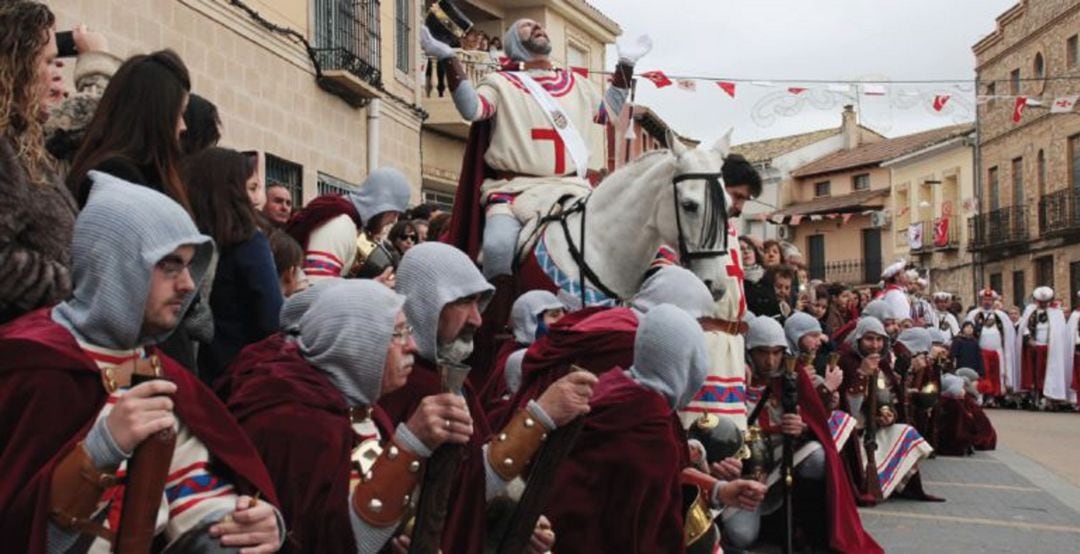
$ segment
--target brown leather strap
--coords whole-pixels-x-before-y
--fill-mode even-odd
[[[547,436],[547,431],[543,424],[533,418],[526,410],[522,409],[517,412],[514,417],[490,443],[488,451],[488,459],[494,472],[500,476],[503,480],[508,481],[520,475],[536,453]]]
[[[468,76],[461,61],[455,55],[438,61],[440,67],[446,76],[448,88],[451,92],[455,91],[461,82],[468,80]]]
[[[118,480],[115,474],[100,471],[93,464],[81,441],[61,460],[53,472],[50,490],[50,513],[54,522],[63,529],[93,534],[111,541],[113,537],[113,533],[90,519],[97,506],[98,502],[105,490],[117,484]]]
[[[748,330],[748,324],[744,321],[730,321],[714,318],[705,317],[698,320],[703,330],[707,332],[722,332],[731,335],[744,335]]]
[[[411,501],[411,494],[418,483],[423,465],[423,459],[392,441],[375,462],[371,470],[364,475],[353,491],[352,509],[364,521],[376,527],[388,527],[396,524],[403,518]]]

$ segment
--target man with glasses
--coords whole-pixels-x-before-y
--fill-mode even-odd
[[[372,280],[347,280],[333,286],[332,294],[319,294],[298,323],[298,335],[286,340],[270,338],[277,347],[273,354],[256,344],[243,351],[218,389],[266,462],[280,496],[293,547],[305,552],[377,552],[384,546],[404,514],[427,457],[443,443],[468,443],[473,427],[463,398],[447,393],[426,396],[408,420],[394,427],[376,403],[380,397],[403,387],[413,369],[416,344],[404,312],[405,297]]]
[[[509,482],[521,474],[548,432],[589,411],[589,400],[597,378],[588,372],[576,371],[562,377],[511,416],[501,432],[492,434],[477,393],[466,383],[463,391],[464,405],[442,414],[446,429],[471,435],[466,445],[468,454],[453,482],[449,496],[441,550],[449,554],[483,552],[484,546],[487,501],[503,491]],[[406,296],[404,311],[416,337],[415,370],[410,373],[405,387],[380,399],[379,404],[395,423],[410,421],[431,396],[444,391],[437,365],[444,362],[461,363],[472,353],[474,334],[482,323],[481,314],[494,290],[465,253],[444,243],[428,242],[413,247],[403,258],[398,268],[396,291]],[[555,535],[549,529],[538,529],[534,535],[536,548],[550,547]]]
[[[155,516],[156,540],[198,549],[250,547],[253,552],[279,549],[285,532],[277,517],[275,492],[259,456],[220,401],[190,372],[157,349],[177,325],[206,274],[214,248],[211,238],[200,234],[183,207],[158,192],[91,171],[94,187],[75,225],[72,247],[74,292],[58,306],[36,310],[0,328],[0,454],[0,470],[7,484],[0,486],[0,538],[6,550],[22,552],[67,551],[79,543],[93,550],[108,550],[116,535],[131,536],[124,514],[130,511]],[[170,477],[161,497],[134,498],[121,476],[138,446],[167,429],[175,430],[175,442],[164,469]],[[160,377],[135,385],[136,374]],[[141,458],[153,467],[154,459]]]

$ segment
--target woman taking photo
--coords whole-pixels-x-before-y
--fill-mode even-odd
[[[48,113],[49,99],[63,94],[59,89],[58,68],[54,62],[57,55],[53,15],[47,7],[37,2],[10,1],[0,4],[0,70],[0,80],[0,324],[31,310],[56,303],[70,295],[70,246],[76,213],[74,202],[58,178],[45,148],[43,123]]]
[[[199,377],[211,384],[246,345],[256,342],[277,331],[283,296],[275,263],[268,240],[258,228],[257,216],[247,193],[249,182],[257,177],[246,155],[230,149],[211,147],[184,160],[181,173],[188,186],[194,219],[200,230],[214,239],[220,255],[209,297],[215,331],[212,343],[199,352]]]

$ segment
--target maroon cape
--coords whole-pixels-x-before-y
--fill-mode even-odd
[[[996,446],[996,432],[981,406],[968,394],[961,399],[946,397],[940,397],[938,408],[941,412],[939,437],[936,452],[941,455],[952,456],[965,456],[971,454],[973,450],[993,450]]]
[[[311,233],[331,219],[343,214],[349,215],[359,230],[363,224],[354,204],[347,197],[336,195],[322,195],[313,200],[302,209],[292,215],[285,227],[286,232],[299,242],[302,248],[306,250]]]
[[[481,203],[481,185],[486,178],[493,177],[495,173],[484,161],[484,156],[490,143],[492,130],[490,121],[478,121],[472,123],[463,158],[459,181],[456,191],[451,220],[444,235],[439,237],[440,241],[453,245],[462,250],[475,260],[480,253],[485,215]]]
[[[464,392],[468,408],[473,417],[473,433],[467,449],[466,458],[460,470],[460,474],[450,491],[448,518],[444,530],[442,549],[443,554],[471,554],[483,552],[486,526],[486,478],[482,447],[490,439],[491,431],[478,398],[467,381]],[[441,381],[436,368],[428,361],[417,357],[412,371],[405,386],[379,399],[379,406],[384,409],[392,425],[407,421],[424,397],[442,393]]]
[[[494,429],[497,423],[502,421],[510,406],[510,401],[506,397],[508,390],[505,375],[506,362],[511,354],[525,347],[511,338],[503,342],[496,355],[494,363],[488,376],[486,384],[480,389],[479,396],[480,401],[483,406],[489,422]]]
[[[679,474],[689,463],[687,439],[675,414],[662,396],[639,385],[617,366],[603,374],[594,390],[590,412],[585,418],[585,425],[572,450],[559,468],[545,514],[550,518],[557,535],[558,552],[683,553],[683,501]]]
[[[52,474],[59,461],[86,435],[108,396],[102,384],[99,368],[84,353],[68,331],[51,320],[49,307],[27,314],[0,327],[0,429],[0,512],[0,542],[6,551],[37,553],[45,552]],[[268,474],[254,447],[221,402],[191,373],[156,349],[150,351],[160,357],[166,377],[178,385],[174,399],[176,416],[209,448],[215,473],[232,481],[241,494],[261,493],[264,498],[278,506],[277,497]]]
[[[828,425],[829,413],[824,406],[818,393],[806,371],[798,371],[798,391],[799,405],[803,419],[818,442],[822,444],[826,458],[826,500],[827,520],[830,524],[829,535],[831,548],[837,552],[868,553],[884,552],[864,528],[856,508],[856,499],[852,480],[843,459],[837,451]]]
[[[523,359],[521,387],[511,401],[512,406],[520,407],[539,397],[548,386],[569,373],[571,365],[578,365],[598,375],[612,367],[628,367],[632,364],[634,341],[638,324],[637,316],[628,308],[589,307],[566,315],[553,325],[546,334],[530,346]],[[502,425],[492,424],[496,429]]]
[[[280,333],[245,348],[217,385],[217,390],[265,460],[280,497],[290,540],[283,552],[355,553],[356,549],[349,516],[351,453],[358,440],[351,426],[347,405],[342,395],[325,376],[302,358],[295,342],[282,340]],[[377,409],[374,418],[384,439],[389,438],[389,421]]]

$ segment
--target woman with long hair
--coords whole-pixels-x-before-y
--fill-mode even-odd
[[[190,210],[187,192],[178,171],[181,154],[180,137],[186,128],[184,117],[191,87],[188,70],[178,55],[169,49],[146,55],[136,55],[126,60],[109,82],[86,133],[83,144],[75,158],[67,182],[79,205],[84,205],[92,185],[87,173],[96,170],[160,191]]]
[[[193,217],[199,229],[214,239],[220,254],[209,298],[214,320],[214,337],[211,344],[199,352],[199,377],[209,384],[220,375],[244,346],[258,341],[277,331],[279,326],[279,313],[284,300],[275,263],[268,240],[259,229],[257,216],[247,193],[247,184],[257,177],[246,155],[230,149],[211,147],[185,159],[181,167],[181,174],[189,189]]]
[[[53,304],[67,297],[71,291],[70,264],[70,246],[76,213],[74,201],[57,176],[45,147],[43,123],[47,117],[50,99],[57,97],[59,78],[55,59],[58,53],[54,30],[55,18],[49,8],[37,2],[13,0],[0,4],[0,324],[34,309]]]
[[[396,222],[390,230],[387,238],[393,249],[399,258],[405,254],[408,250],[420,242],[418,230],[412,221],[403,220]]]

